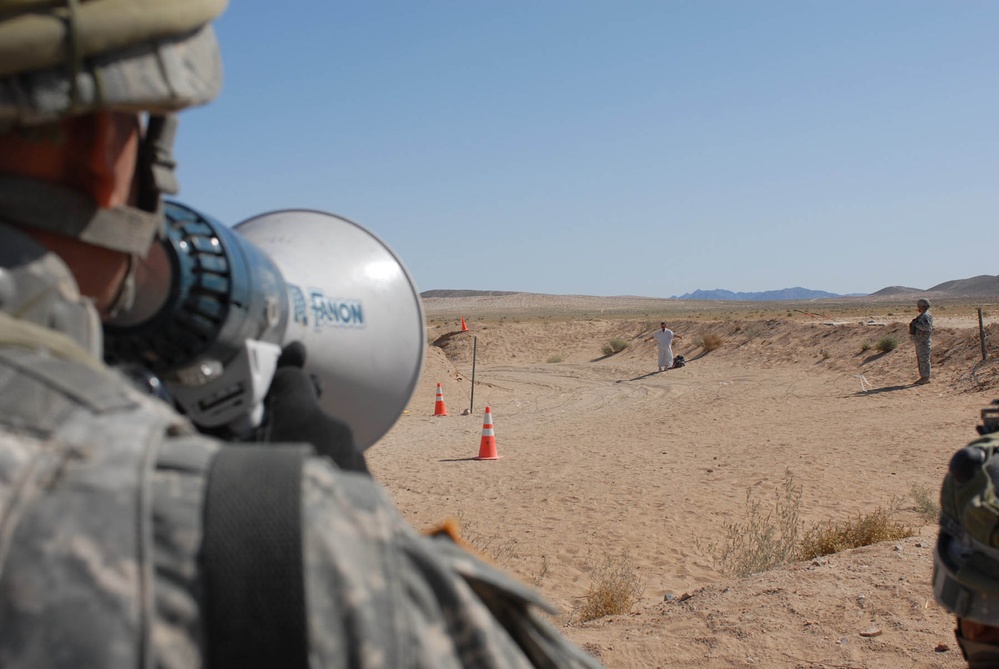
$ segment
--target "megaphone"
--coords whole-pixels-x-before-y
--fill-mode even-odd
[[[246,434],[263,421],[263,401],[283,346],[296,340],[306,345],[306,371],[319,379],[322,406],[351,427],[358,447],[368,449],[392,427],[411,397],[422,368],[425,343],[424,319],[420,297],[408,272],[396,255],[370,231],[338,215],[312,210],[284,210],[253,217],[230,228],[180,203],[167,201],[165,238],[135,268],[135,304],[104,327],[108,360],[142,365],[160,378],[173,399],[200,428]]]

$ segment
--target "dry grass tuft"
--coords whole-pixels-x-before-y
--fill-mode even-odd
[[[751,498],[751,491],[747,489],[746,503],[747,509],[745,522],[730,522],[725,524],[725,539],[719,558],[723,572],[740,577],[780,567],[796,557],[800,524],[799,516],[800,510],[801,488],[794,485],[792,472],[788,469],[785,473],[783,483],[775,490],[775,501],[773,509],[764,514],[759,501]]]
[[[723,337],[715,333],[707,333],[700,336],[695,342],[697,344],[706,352],[714,351],[722,346],[723,342]]]
[[[899,343],[897,337],[893,335],[885,335],[878,340],[875,344],[875,349],[881,353],[886,353],[897,348]]]
[[[887,508],[881,507],[872,512],[844,522],[829,522],[817,524],[803,534],[800,518],[801,487],[795,485],[790,470],[786,470],[782,484],[776,489],[773,507],[765,513],[759,500],[753,500],[748,489],[746,500],[746,517],[744,521],[725,523],[725,542],[719,550],[713,545],[707,548],[716,552],[722,573],[742,577],[780,567],[792,561],[807,560],[853,548],[913,536],[915,530],[891,519],[899,508],[895,499]],[[929,505],[922,513],[936,512],[927,494],[914,488],[913,492],[918,512],[922,506]]]
[[[496,537],[485,535],[479,532],[472,521],[467,518],[463,509],[459,508],[454,516],[454,520],[458,527],[462,541],[476,553],[480,556],[497,565],[507,567],[516,553],[516,539],[500,539]],[[547,572],[547,566],[543,571]]]
[[[915,530],[891,519],[896,509],[879,507],[876,510],[865,515],[860,514],[853,520],[838,523],[830,522],[815,526],[805,534],[800,549],[799,559],[807,560],[849,549],[913,536]]]
[[[643,585],[627,555],[617,560],[607,557],[601,565],[594,569],[589,590],[586,594],[584,602],[577,612],[578,619],[583,622],[611,615],[628,613],[639,600],[643,589]]]
[[[911,492],[915,505],[915,512],[927,523],[934,523],[938,522],[940,512],[940,508],[936,493],[926,486],[921,486],[914,483],[911,488]]]
[[[538,570],[530,580],[530,581],[535,588],[540,588],[545,578],[548,574],[550,566],[547,556],[542,556],[541,563]]]
[[[613,338],[608,343],[603,346],[602,351],[605,355],[612,355],[624,350],[630,345],[628,341],[618,338]]]

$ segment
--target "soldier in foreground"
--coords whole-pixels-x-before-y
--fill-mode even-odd
[[[952,458],[941,489],[940,527],[934,558],[933,586],[936,601],[956,616],[955,635],[965,658],[972,669],[999,668],[999,495],[999,407],[994,405],[982,412],[984,424],[977,429],[984,435],[959,451]]]
[[[0,62],[0,664],[11,669],[42,667],[454,667],[599,666],[534,612],[545,605],[535,593],[463,550],[447,531],[420,536],[397,514],[382,487],[372,481],[345,425],[319,407],[311,381],[300,368],[307,351],[290,346],[269,390],[270,440],[298,445],[230,445],[199,433],[185,417],[104,363],[102,325],[128,314],[141,300],[143,261],[162,227],[162,192],[175,192],[170,151],[174,110],[209,101],[219,89],[221,69],[211,24],[225,2],[135,2],[132,15],[120,3],[95,0],[52,10],[49,3],[0,0],[0,46],[19,56]],[[128,16],[143,18],[122,34]],[[35,43],[31,30],[44,23]]]

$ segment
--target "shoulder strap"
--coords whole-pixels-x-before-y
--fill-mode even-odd
[[[304,588],[301,516],[301,479],[303,462],[308,453],[307,448],[239,445],[223,447],[216,455],[208,475],[203,546],[203,565],[205,577],[205,629],[208,667],[240,667],[245,669],[282,666],[292,668],[308,668],[308,639]]]

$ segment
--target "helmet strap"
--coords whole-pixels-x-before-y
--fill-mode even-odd
[[[133,306],[136,295],[136,276],[137,258],[135,254],[129,254],[129,259],[126,274],[119,285],[119,289],[108,309],[108,319],[112,319],[123,312],[129,310]]]
[[[177,113],[150,115],[139,153],[137,170],[139,174],[139,206],[146,211],[155,211],[161,193],[176,194],[179,188],[175,173],[176,162],[172,152],[178,121]]]
[[[137,192],[135,206],[97,207],[90,198],[67,187],[12,175],[0,175],[0,205],[8,222],[67,235],[95,245],[144,256],[155,237],[162,236],[164,223],[161,193],[175,194],[179,189],[174,171],[176,165],[172,151],[177,125],[177,114],[150,115],[138,152],[136,170]]]
[[[164,224],[162,206],[150,211],[130,206],[119,206],[108,208],[97,207],[92,198],[71,188],[20,176],[0,175],[0,208],[4,222],[66,235],[105,248],[144,255]]]

